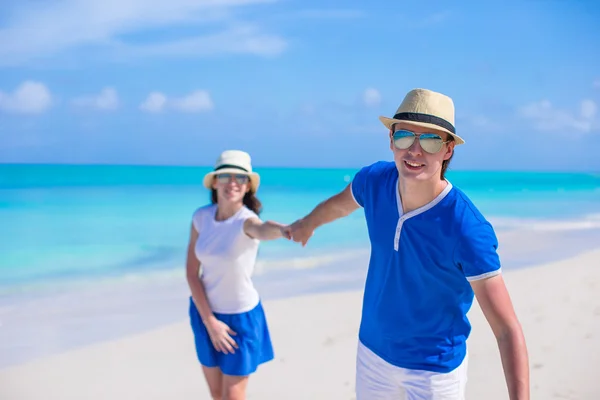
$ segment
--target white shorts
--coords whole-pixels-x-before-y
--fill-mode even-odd
[[[464,400],[467,377],[467,371],[468,357],[454,370],[448,373],[443,373],[406,369],[395,366],[385,361],[367,348],[359,341],[357,353],[356,376],[356,400]]]

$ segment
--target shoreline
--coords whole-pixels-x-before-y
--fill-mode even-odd
[[[592,226],[576,226],[571,229],[539,230],[535,227],[541,223],[536,220],[537,225],[530,228],[495,229],[499,243],[499,253],[503,267],[510,269],[526,268],[540,264],[572,257],[595,248],[600,241],[600,214],[593,214],[597,215]],[[43,292],[49,288],[54,288],[57,293],[84,286],[120,284],[124,282],[148,282],[153,280],[179,278],[183,267],[173,267],[163,266],[151,260],[146,263],[150,267],[123,271],[116,271],[85,276],[78,275],[42,278],[34,281],[0,285],[0,309],[10,296],[25,297],[36,292],[51,295],[51,291]],[[359,245],[347,245],[339,246],[331,245],[290,251],[278,249],[275,256],[259,256],[253,277],[263,279],[263,276],[289,271],[327,268],[357,257],[367,263],[370,249],[368,242],[363,242]],[[291,257],[284,257],[283,254],[291,254]],[[550,226],[555,221],[549,220]],[[182,257],[180,263],[185,262]],[[174,264],[170,261],[167,265]]]
[[[0,296],[0,370],[82,347],[117,339],[165,326],[187,317],[187,301],[189,294],[182,268],[175,268],[163,271],[155,271],[147,275],[109,278],[102,281],[80,282],[64,287],[55,287],[53,292],[29,291],[11,296]],[[254,282],[264,302],[300,296],[362,289],[367,270],[369,254],[368,248],[356,251],[345,258],[323,258],[330,261],[316,266],[306,260],[297,262],[298,268],[276,268],[254,276]],[[568,236],[563,232],[538,234],[529,246],[523,246],[524,233],[516,234],[508,232],[500,238],[500,252],[504,272],[533,268],[540,264],[565,261],[594,249],[590,240],[589,232],[576,232]],[[556,244],[553,251],[546,250]],[[503,247],[508,254],[502,255]]]
[[[183,400],[209,395],[194,353],[192,336],[186,317],[182,316],[179,320],[153,329],[85,346],[9,368],[0,369],[0,394],[6,393],[12,400],[45,398],[76,399],[137,398],[156,399],[175,396]],[[600,390],[596,382],[594,360],[600,359],[600,300],[597,295],[600,285],[600,247],[567,259],[504,272],[505,280],[526,337],[530,359],[532,398],[592,399],[600,397]],[[362,296],[362,289],[345,290],[266,300],[264,304],[275,347],[276,359],[260,367],[250,381],[248,398],[273,399],[352,399],[354,387],[354,365]],[[468,315],[473,327],[469,340],[469,380],[467,386],[467,399],[507,399],[505,384],[496,342],[476,301]],[[36,385],[29,384],[33,378],[39,379]],[[303,385],[297,385],[300,376]]]

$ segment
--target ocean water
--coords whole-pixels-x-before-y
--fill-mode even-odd
[[[186,249],[192,214],[196,208],[208,203],[208,192],[200,184],[209,167],[86,166],[54,165],[0,165],[0,369],[99,341],[117,338],[187,318],[187,298],[189,294],[184,275]],[[489,172],[450,171],[447,178],[467,194],[494,225],[498,234],[503,268],[518,268],[571,256],[598,246],[600,242],[600,174]],[[324,291],[362,288],[368,262],[369,246],[362,209],[351,215],[319,229],[306,247],[284,240],[262,242],[254,280],[263,298],[268,299]],[[258,195],[264,205],[263,218],[290,223],[303,216],[321,201],[343,189],[358,169],[257,168],[262,180]]]
[[[202,177],[210,168],[185,167],[31,165],[0,165],[0,293],[33,284],[48,284],[58,281],[92,280],[107,277],[141,275],[156,271],[183,268],[191,215],[196,208],[208,203],[208,191],[201,186]],[[498,231],[524,228],[542,231],[585,230],[600,228],[600,174],[488,172],[450,171],[448,179],[467,193],[484,214],[492,221]],[[321,201],[345,188],[357,169],[311,169],[259,168],[262,179],[259,195],[264,207],[262,218],[289,223],[303,216]],[[261,244],[259,273],[275,268],[310,267],[315,263],[369,248],[362,211],[358,210],[350,216],[318,230],[306,248],[283,240]]]

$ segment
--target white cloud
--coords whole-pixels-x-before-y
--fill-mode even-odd
[[[222,40],[216,32],[223,31],[227,23],[233,22],[237,25],[242,21],[232,20],[232,11],[243,6],[271,2],[276,0],[155,0],[150,3],[145,0],[108,0],[100,2],[85,0],[57,0],[45,2],[27,2],[6,17],[0,33],[0,65],[18,65],[75,49],[90,48],[95,51],[100,50],[117,51],[121,48],[136,48],[137,44],[126,35],[176,26],[194,27],[195,37],[185,36],[174,39],[173,45],[162,43],[163,48],[168,52],[173,46],[177,47],[180,42],[203,40],[210,41],[212,37],[217,36],[216,40]],[[257,34],[257,30],[241,32],[247,36],[246,44],[252,48],[261,47],[254,43],[267,37],[274,41],[283,39],[273,35]],[[198,27],[203,27],[205,31],[201,37],[197,37]],[[189,51],[194,52],[194,46],[188,46]],[[220,51],[226,53],[231,45]],[[280,44],[277,51],[283,51]],[[237,36],[232,39],[241,39]]]
[[[592,100],[586,99],[581,101],[577,112],[572,112],[554,107],[549,100],[544,100],[526,105],[519,110],[520,115],[532,121],[536,129],[543,131],[558,131],[570,129],[582,132],[589,132],[598,128],[598,121],[596,120],[597,110],[597,104]]]
[[[586,119],[591,120],[594,118],[597,112],[597,107],[594,101],[588,99],[581,101],[581,116]]]
[[[277,55],[284,51],[287,45],[284,40],[276,36],[261,33],[256,26],[244,25],[225,31],[210,35],[182,39],[165,43],[156,43],[147,45],[125,46],[119,46],[118,51],[123,57],[138,56],[191,56],[196,57],[226,53],[237,54],[250,54],[266,56]]]
[[[214,109],[214,104],[208,91],[202,90],[197,90],[187,95],[180,97],[169,98],[164,94],[160,92],[151,92],[146,99],[140,106],[141,110],[146,112],[155,113],[161,112],[167,108],[180,112],[191,113],[198,113],[210,111]]]
[[[119,104],[119,99],[117,91],[111,87],[107,87],[102,89],[100,93],[96,95],[78,97],[73,100],[73,105],[80,107],[84,107],[91,108],[99,110],[114,110],[118,108]]]
[[[465,117],[461,118],[462,120],[473,127],[478,128],[487,128],[492,126],[492,124],[488,117],[487,117],[483,115],[470,115]]]
[[[192,113],[197,112],[203,112],[212,110],[214,107],[212,100],[208,92],[202,90],[198,90],[184,97],[172,100],[172,108],[184,112],[188,112]]]
[[[52,96],[48,88],[43,83],[32,81],[25,81],[11,93],[6,93],[0,90],[0,110],[11,113],[32,114],[37,114],[46,111],[52,104]]]
[[[504,129],[498,121],[498,118],[491,118],[487,115],[479,113],[471,113],[457,112],[455,124],[459,130],[463,131],[467,130],[485,132],[489,133],[500,132]]]
[[[375,107],[380,105],[382,100],[380,92],[376,89],[372,88],[368,88],[363,92],[362,96],[362,100],[364,105],[368,107]]]
[[[162,93],[158,92],[151,92],[146,99],[140,106],[140,109],[145,112],[156,113],[163,111],[166,104],[167,100],[166,96]]]

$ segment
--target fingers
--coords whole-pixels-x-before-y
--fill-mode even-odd
[[[221,343],[220,343],[224,353],[227,353],[234,354],[235,350],[234,349],[235,346],[237,349],[237,346],[231,337],[227,336],[223,337]]]
[[[222,345],[220,341],[221,340],[215,339],[211,339],[212,343],[216,351],[225,353],[225,349]]]
[[[238,347],[237,343],[236,342],[231,336],[227,335],[225,338],[225,342],[228,347],[229,351],[230,349],[232,353],[234,352],[233,348],[237,349]]]
[[[220,352],[225,353],[229,353],[233,354],[238,347],[237,343],[231,336],[237,335],[237,333],[225,324],[221,324],[221,329],[211,337],[211,341],[215,349]]]
[[[224,353],[228,353],[235,354],[235,349],[239,348],[237,344],[233,338],[225,333],[222,337],[212,340],[214,348],[218,351]]]
[[[290,226],[286,226],[281,229],[282,236],[289,240],[293,239],[292,238],[292,230]]]
[[[312,235],[312,232],[308,231],[305,227],[302,226],[300,222],[297,221],[292,224],[284,228],[288,239],[298,243],[301,243],[304,248]]]

